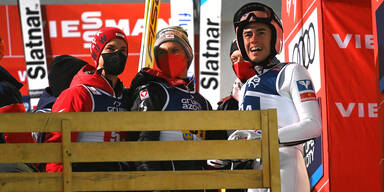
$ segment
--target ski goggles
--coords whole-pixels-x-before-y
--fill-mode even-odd
[[[281,24],[278,18],[275,14],[271,8],[265,5],[257,3],[253,3],[249,5],[249,7],[244,8],[244,10],[237,12],[234,19],[234,23],[235,27],[243,26],[247,24],[255,22],[268,23],[272,23],[272,21],[275,21],[280,27],[281,29]]]

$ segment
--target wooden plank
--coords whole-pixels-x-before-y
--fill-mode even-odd
[[[0,129],[2,133],[13,132],[32,132],[36,131],[43,132],[54,132],[61,131],[61,121],[62,117],[56,113],[0,113]]]
[[[211,159],[215,158],[218,159],[248,159],[261,157],[261,140],[240,140],[236,141],[216,140],[207,140],[205,141],[188,142],[182,141],[165,141],[160,143],[155,141],[145,142],[93,143],[71,143],[72,162],[92,162],[115,161],[131,161],[154,160],[165,160],[169,159],[178,160],[188,160]],[[62,147],[61,143],[39,143],[37,144],[6,144],[0,145],[0,149],[5,155],[0,155],[0,163],[37,163],[62,162]],[[143,153],[143,151],[148,151],[151,150],[151,153]],[[119,156],[114,155],[119,154]]]
[[[63,166],[63,184],[64,192],[72,192],[72,169],[71,160],[72,156],[71,147],[71,128],[69,120],[62,120],[62,146]]]
[[[0,114],[0,129],[3,132],[30,132],[34,131],[47,132],[61,131],[60,124],[61,119],[66,119],[70,120],[73,126],[73,131],[110,131],[165,130],[237,130],[260,129],[259,118],[259,111],[160,111],[152,111],[150,112],[116,112],[112,113],[106,112],[93,112],[71,113],[26,113]],[[151,119],[151,121],[142,121],[142,119]]]
[[[203,171],[157,171],[135,172],[73,172],[73,184],[72,189],[75,191],[116,191],[130,190],[134,191],[145,190],[166,190],[173,189],[177,190],[188,189],[217,189],[224,188],[228,189],[235,188],[254,188],[261,187],[261,170],[207,170]],[[63,191],[62,178],[62,173],[0,173],[0,191],[4,192],[13,191],[44,192],[56,192]]]
[[[208,189],[217,189],[224,188],[228,189],[239,188],[254,188],[261,187],[261,170],[206,170],[204,171],[157,171],[135,172],[80,172],[73,173],[74,182],[73,187],[73,191],[117,191],[130,190],[134,191],[149,190],[177,190]]]
[[[267,111],[261,111],[261,127],[263,128],[262,131],[262,166],[263,178],[262,176],[263,186],[266,187],[270,187],[270,163],[269,152],[270,148],[269,143],[269,128],[268,115]]]
[[[1,144],[0,149],[1,153],[7,155],[0,155],[0,163],[37,163],[58,162],[62,161],[61,143],[37,143],[35,144]]]
[[[278,129],[277,112],[275,109],[268,110],[269,122],[268,129],[269,127],[269,143],[270,147],[269,149],[270,157],[271,183],[271,192],[280,192],[281,190],[280,168],[279,148],[278,137]]]
[[[88,162],[119,161],[168,160],[195,160],[218,159],[252,159],[257,157],[261,157],[261,140],[239,140],[235,141],[219,140],[206,140],[204,141],[150,141],[142,142],[98,143],[72,143],[71,147],[72,157],[72,162]]]
[[[256,129],[257,127],[259,119],[253,117],[260,111],[247,111],[245,114],[244,111],[163,111],[159,112],[151,111],[145,112],[124,112],[114,113],[100,112],[86,113],[82,116],[75,115],[71,116],[71,120],[75,121],[74,130],[79,131],[104,131],[108,126],[108,130],[118,131],[147,130],[223,130],[246,129]],[[94,119],[93,123],[89,123],[90,118]],[[143,121],[143,119],[149,119],[152,121]],[[123,125],[130,125],[128,126],[121,126]],[[243,122],[241,123],[235,123],[237,122]]]
[[[58,192],[63,191],[62,178],[62,173],[0,173],[0,192],[13,192],[15,191],[22,192],[28,191],[29,192]]]

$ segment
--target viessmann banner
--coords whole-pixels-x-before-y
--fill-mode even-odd
[[[312,191],[329,191],[328,168],[328,152],[326,110],[327,109],[325,93],[325,87],[323,61],[323,45],[321,29],[322,23],[321,0],[316,0],[306,1],[282,1],[282,15],[284,31],[285,61],[290,62],[295,62],[305,67],[309,72],[312,78],[313,84],[322,109],[322,128],[323,126],[322,136],[309,141],[304,144],[304,156],[308,174],[310,181],[310,186]]]
[[[65,54],[73,55],[92,64],[89,48],[93,36],[100,27],[109,26],[115,26],[120,28],[127,34],[129,55],[125,72],[121,75],[124,85],[128,87],[131,80],[137,72],[140,54],[141,37],[144,29],[144,17],[145,3],[127,3],[125,4],[95,4],[55,5],[44,5],[41,7],[45,40],[44,38],[48,64],[55,56]],[[24,87],[20,90],[24,96],[28,96],[28,87],[25,62],[24,57],[22,33],[21,32],[19,11],[17,5],[0,5],[0,35],[3,39],[5,44],[5,55],[0,64],[8,70],[18,80],[24,84]],[[170,15],[170,8],[169,3],[161,3],[161,10],[159,14],[158,29],[168,26]]]
[[[376,71],[374,59],[374,37],[372,33],[371,1],[328,0],[323,2],[324,49],[328,108],[328,128],[330,137],[329,142],[330,171],[331,191],[380,191],[380,186],[379,168],[380,164],[379,151],[378,118],[377,89]]]
[[[373,54],[374,38],[372,34],[371,11],[371,1],[325,0],[316,0],[308,1],[302,0],[300,1],[283,1],[282,15],[284,19],[286,55],[287,60],[297,62],[306,67],[311,74],[322,106],[323,130],[323,166],[324,175],[314,187],[312,191],[381,191],[380,186],[379,167],[380,169],[379,148],[377,91],[378,81],[376,77],[376,71]],[[312,183],[313,175],[309,166],[307,167]]]
[[[378,101],[379,131],[379,136],[380,140],[379,144],[380,148],[380,158],[382,163],[380,163],[380,173],[381,189],[384,190],[384,162],[383,164],[384,156],[384,117],[383,119],[384,113],[384,24],[384,0],[371,0],[372,10],[372,19],[373,33],[374,37],[377,37],[374,43],[375,60],[375,65],[377,77],[377,84],[379,88],[377,93],[378,97],[377,103]]]

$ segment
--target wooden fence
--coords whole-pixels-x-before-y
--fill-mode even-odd
[[[264,110],[262,111],[194,111],[182,112],[178,111],[160,112],[120,112],[110,113],[106,112],[58,113],[43,114],[33,113],[15,114],[17,113],[0,114],[0,132],[62,132],[63,138],[61,143],[7,144],[0,144],[0,163],[37,163],[62,162],[64,166],[62,173],[0,173],[0,192],[17,191],[51,191],[62,191],[66,192],[77,191],[120,191],[129,190],[133,191],[148,190],[176,190],[236,188],[271,188],[272,192],[280,192],[280,174],[276,110]],[[246,130],[249,129],[262,129],[262,140],[238,140],[234,141],[220,140],[188,141],[151,141],[145,142],[87,143],[71,142],[70,136],[72,132],[110,131],[177,130]],[[72,172],[71,163],[76,162],[106,162],[139,161],[186,160],[229,159],[252,159],[261,157],[263,164],[263,170],[226,170],[158,171],[94,172]]]

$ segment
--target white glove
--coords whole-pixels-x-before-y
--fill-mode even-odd
[[[228,166],[229,161],[215,160],[207,160],[207,164],[210,166],[214,167],[215,168],[222,168],[226,166],[227,164]]]
[[[231,134],[228,138],[228,140],[239,140],[243,139],[250,140],[261,139],[261,130],[237,130]]]

